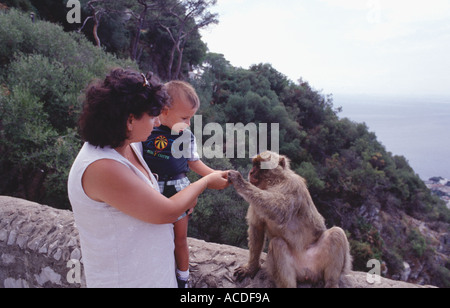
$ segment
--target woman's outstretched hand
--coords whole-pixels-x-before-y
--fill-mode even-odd
[[[202,178],[204,180],[207,182],[207,188],[217,190],[222,190],[228,187],[230,184],[228,181],[228,171],[216,171]]]

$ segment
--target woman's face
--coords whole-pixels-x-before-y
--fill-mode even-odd
[[[129,137],[131,143],[140,142],[146,141],[150,135],[154,128],[160,126],[161,124],[159,117],[150,116],[146,113],[138,120],[134,115],[130,115],[128,123]]]

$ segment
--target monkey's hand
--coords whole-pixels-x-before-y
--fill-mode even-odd
[[[245,278],[250,277],[251,279],[255,279],[254,278],[258,272],[259,272],[260,268],[259,266],[255,267],[252,267],[248,265],[244,266],[242,266],[236,269],[234,273],[234,276],[238,282],[242,282]]]
[[[228,181],[234,185],[239,184],[244,182],[244,180],[240,172],[231,170],[233,171],[229,171],[228,176]]]

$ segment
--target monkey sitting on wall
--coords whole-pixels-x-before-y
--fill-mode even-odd
[[[298,282],[308,281],[314,283],[324,281],[327,288],[339,287],[340,276],[347,273],[351,270],[352,259],[350,254],[348,241],[343,229],[336,227],[326,230],[324,219],[317,210],[308,191],[305,180],[290,169],[288,158],[272,152],[264,152],[253,159],[253,167],[249,175],[249,182],[245,181],[240,173],[236,171],[230,171],[229,180],[234,186],[236,190],[250,205],[247,214],[250,258],[248,264],[235,270],[235,275],[240,282],[247,277],[254,278],[260,268],[260,256],[264,245],[266,233],[270,241],[266,266],[277,287],[296,288]],[[267,169],[269,163],[275,164]]]

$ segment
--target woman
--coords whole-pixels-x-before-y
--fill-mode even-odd
[[[74,213],[76,225],[79,231],[86,278],[88,287],[176,287],[174,249],[173,223],[181,214],[196,206],[197,198],[206,188],[215,189],[225,189],[228,185],[226,172],[216,172],[197,181],[181,192],[169,199],[159,193],[158,183],[142,158],[141,142],[146,140],[154,128],[160,125],[159,118],[162,109],[169,105],[169,98],[163,86],[155,80],[149,80],[143,75],[131,70],[115,69],[102,81],[95,82],[88,87],[80,121],[80,133],[85,143],[71,169],[68,182],[69,197]]]

